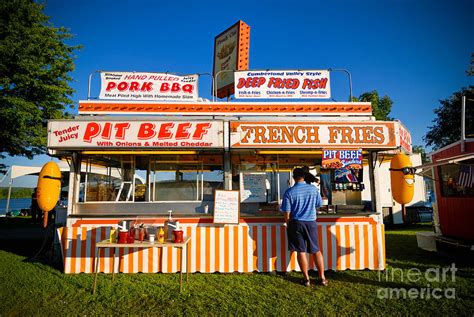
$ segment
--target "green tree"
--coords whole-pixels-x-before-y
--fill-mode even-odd
[[[474,76],[474,53],[472,53],[471,56],[471,60],[468,70],[466,72],[468,76]]]
[[[459,91],[455,92],[452,96],[447,99],[439,101],[441,106],[435,109],[436,118],[431,121],[435,124],[432,126],[428,127],[428,131],[424,137],[424,140],[428,146],[433,146],[434,150],[438,149],[461,139],[461,124],[462,96],[464,95],[468,96],[466,104],[466,136],[473,137],[472,133],[474,132],[474,112],[470,109],[469,105],[474,95],[474,86],[470,86],[469,88],[463,88]]]
[[[73,90],[68,83],[73,79],[67,74],[74,69],[74,52],[79,46],[70,46],[65,42],[73,36],[63,27],[55,28],[49,21],[49,17],[43,13],[44,5],[30,0],[9,0],[0,2],[0,121],[2,125],[0,132],[0,158],[5,158],[5,153],[14,156],[25,156],[31,159],[35,155],[45,152],[47,131],[46,130],[47,120],[61,118],[67,116],[67,109],[72,108],[73,102],[71,98]],[[0,171],[6,167],[0,163]]]
[[[465,131],[466,137],[473,138],[474,136],[474,110],[472,104],[474,101],[474,86],[470,86],[467,88],[463,87],[461,90],[454,93],[447,99],[439,101],[441,106],[435,109],[436,118],[431,121],[435,124],[432,126],[428,127],[428,132],[423,138],[427,145],[428,146],[432,145],[434,150],[438,149],[461,139],[461,125],[462,120],[461,116],[462,112],[462,97],[466,95]],[[472,53],[470,65],[466,71],[467,76],[474,76],[474,53]]]
[[[377,120],[381,120],[390,121],[394,119],[389,116],[393,103],[393,101],[386,95],[381,98],[376,90],[372,91],[361,94],[358,98],[356,97],[353,98],[353,101],[371,102],[372,108],[372,112]]]
[[[414,145],[412,148],[412,152],[421,154],[422,163],[428,163],[429,161],[427,157],[427,155],[425,149],[422,145]]]

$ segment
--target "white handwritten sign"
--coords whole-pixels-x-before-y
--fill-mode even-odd
[[[214,213],[214,223],[224,223],[222,224],[233,223],[238,224],[239,222],[240,208],[239,191],[219,190],[215,190]]]
[[[240,173],[240,184],[241,198],[241,202],[266,202],[266,194],[267,196],[266,187],[266,173]]]

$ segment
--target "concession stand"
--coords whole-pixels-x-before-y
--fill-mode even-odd
[[[187,103],[115,102],[100,101],[79,102],[79,114],[74,120],[54,120],[49,122],[48,148],[51,155],[67,159],[70,165],[68,217],[66,225],[61,232],[65,273],[93,272],[95,244],[105,239],[123,221],[142,223],[149,228],[162,225],[172,210],[172,216],[191,239],[187,252],[190,272],[261,272],[299,270],[296,259],[287,249],[286,233],[279,207],[284,191],[292,185],[291,172],[297,166],[308,166],[311,172],[321,178],[321,191],[325,204],[318,212],[319,239],[327,270],[368,269],[381,270],[385,268],[385,247],[381,205],[377,202],[379,178],[375,166],[377,152],[397,149],[400,145],[399,122],[374,121],[370,103],[255,103],[245,102],[233,103],[211,102]],[[106,249],[100,262],[100,272],[177,272],[181,258],[176,249],[138,248],[123,248],[120,255],[123,259],[119,267],[113,268],[112,254]],[[238,216],[230,222],[218,221],[215,213],[215,193],[221,190],[239,192]],[[360,176],[362,169],[338,182],[333,157],[323,162],[323,157],[332,153],[346,153],[352,161],[358,157],[363,165],[369,165],[368,172]],[[370,192],[370,200],[362,200],[362,192]],[[90,172],[92,168],[105,170],[99,174]],[[363,186],[370,179],[370,187]]]
[[[233,96],[246,101],[219,102],[202,99],[198,94],[198,74],[181,76],[169,73],[101,72],[100,96],[79,102],[78,114],[73,120],[51,120],[48,126],[48,150],[51,155],[68,160],[70,167],[67,223],[60,231],[65,273],[116,272],[131,273],[178,272],[184,255],[174,248],[121,247],[119,253],[120,261],[116,261],[111,249],[101,253],[98,270],[93,270],[97,244],[108,238],[117,228],[139,223],[151,233],[157,227],[177,221],[189,244],[183,251],[187,261],[186,272],[262,272],[299,270],[295,254],[288,252],[284,220],[279,208],[285,190],[294,184],[291,175],[293,168],[306,166],[312,174],[320,178],[320,191],[325,205],[318,211],[319,241],[324,257],[325,267],[332,270],[363,269],[383,270],[385,266],[384,228],[379,186],[390,182],[386,179],[380,180],[376,166],[378,152],[400,151],[405,130],[399,121],[376,121],[372,114],[371,104],[366,102],[316,102],[312,99],[331,100],[329,70],[287,71],[247,71],[250,27],[241,20],[215,38],[212,90],[217,99]],[[102,169],[102,173],[91,173],[92,169]],[[310,258],[310,269],[316,266]],[[290,103],[279,99],[293,99]]]

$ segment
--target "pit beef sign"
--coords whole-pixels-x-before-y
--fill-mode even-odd
[[[354,150],[341,150],[323,149],[322,154],[322,162],[321,167],[324,169],[338,169],[342,168],[355,169],[362,169],[362,149]]]
[[[331,98],[330,82],[329,71],[325,70],[301,71],[288,70],[284,71],[243,71],[234,73],[235,79],[235,98],[250,99],[321,99]]]
[[[145,100],[168,101],[197,101],[198,97],[198,75],[179,76],[163,73],[147,73],[125,72],[101,72],[101,87],[99,99],[118,100]]]
[[[48,125],[48,148],[73,148],[77,149],[86,148],[223,148],[223,123],[220,121],[182,121],[178,122],[164,121],[50,121]]]
[[[231,147],[240,148],[318,148],[326,147],[330,148],[349,149],[371,148],[390,149],[396,148],[395,127],[395,122],[382,122],[377,122],[266,122],[262,123],[254,122],[230,122],[231,138]]]

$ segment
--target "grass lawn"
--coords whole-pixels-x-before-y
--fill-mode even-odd
[[[93,274],[65,275],[48,265],[24,262],[25,254],[12,247],[13,242],[0,235],[0,316],[22,315],[109,314],[198,315],[230,314],[253,315],[299,315],[303,314],[358,315],[380,314],[397,315],[474,315],[474,269],[472,264],[459,262],[417,248],[415,232],[432,229],[425,225],[386,231],[387,268],[388,276],[375,271],[344,271],[326,273],[331,282],[328,287],[313,286],[306,288],[297,284],[301,277],[300,273],[294,272],[287,275],[275,274],[190,274],[189,284],[180,295],[178,285],[179,274],[118,274],[114,283],[109,275],[99,275],[98,292],[94,297],[91,293]],[[427,287],[431,289],[440,288],[441,299],[428,298],[404,299],[381,299],[378,295],[389,294],[382,291],[387,288],[408,290],[414,289],[418,292]],[[451,272],[447,277],[447,281],[433,282],[434,272],[426,278],[425,273],[429,268],[447,267],[456,262],[455,282],[451,280]],[[418,279],[406,280],[410,268],[417,268],[424,274]],[[444,291],[455,288],[455,299],[445,298]],[[393,280],[391,272],[395,272]]]

